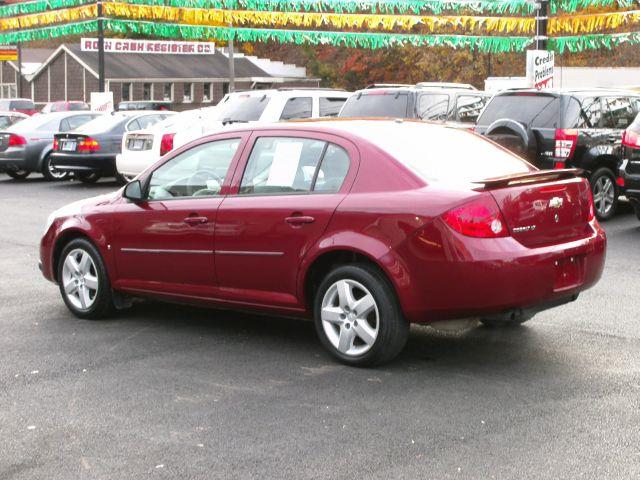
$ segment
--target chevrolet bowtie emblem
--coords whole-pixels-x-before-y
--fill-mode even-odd
[[[554,197],[550,199],[549,204],[549,208],[551,208],[558,209],[562,207],[563,203],[563,198],[559,197]]]

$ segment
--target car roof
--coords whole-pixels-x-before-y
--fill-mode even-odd
[[[355,137],[369,141],[381,135],[393,136],[393,132],[406,129],[420,130],[420,134],[436,136],[443,129],[452,129],[460,131],[468,130],[445,124],[415,119],[397,119],[373,117],[363,117],[341,118],[332,117],[330,118],[306,119],[260,124],[236,124],[223,131],[226,133],[231,131],[238,132],[254,132],[274,130],[292,130],[334,134],[342,136]]]
[[[352,93],[341,89],[321,88],[280,88],[278,89],[268,89],[252,90],[236,91],[230,94],[231,97],[244,95],[257,96],[263,95],[274,96],[285,96],[289,97],[296,96],[311,96],[318,95],[328,96],[335,95],[347,98]]]
[[[482,94],[490,95],[489,93],[481,90],[459,87],[437,86],[422,86],[418,85],[394,86],[370,86],[360,90],[358,90],[353,94],[373,95],[385,92],[391,94],[395,92],[402,92],[411,93],[409,92],[422,93],[431,95],[440,94],[465,94],[469,95]]]
[[[495,95],[507,95],[511,94],[524,93],[544,95],[553,95],[557,96],[566,95],[580,96],[584,97],[589,96],[616,95],[621,95],[640,96],[640,92],[626,89],[604,88],[595,88],[558,88],[539,90],[531,88],[521,89],[510,89],[499,92]]]

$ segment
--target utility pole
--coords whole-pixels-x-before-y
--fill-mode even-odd
[[[234,52],[234,46],[233,37],[230,35],[228,42],[228,48],[229,70],[229,87],[228,92],[232,94],[235,90],[235,75]],[[230,23],[229,26],[230,32],[232,27]]]
[[[18,69],[18,76],[16,88],[16,93],[18,98],[22,98],[22,60],[21,43],[17,43],[17,51],[18,59],[17,57]]]
[[[549,0],[540,0],[536,5],[536,25],[535,48],[537,50],[546,50],[548,37],[547,34],[547,29],[549,9]]]
[[[105,92],[105,75],[104,52],[104,38],[103,17],[103,13],[102,2],[97,2],[98,30],[98,79],[99,83],[98,88],[99,92]]]

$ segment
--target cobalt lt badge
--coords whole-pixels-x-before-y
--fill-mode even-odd
[[[553,197],[549,202],[549,208],[558,209],[562,207],[563,203],[563,198],[559,197]],[[554,219],[555,223],[559,223],[559,217],[558,213],[554,213]]]

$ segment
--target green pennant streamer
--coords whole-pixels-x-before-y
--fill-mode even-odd
[[[640,44],[640,32],[624,32],[626,33],[608,34],[592,34],[573,36],[553,37],[548,40],[548,44],[550,48],[561,53],[567,51],[571,53],[580,52],[587,50],[591,50],[605,48],[609,50],[624,44]]]
[[[318,31],[273,29],[247,28],[235,28],[203,26],[107,19],[104,26],[115,33],[174,38],[197,39],[212,38],[223,40],[233,39],[239,42],[263,42],[272,41],[281,43],[341,46],[345,47],[374,49],[405,46],[406,45],[435,47],[436,46],[445,46],[456,49],[463,48],[496,53],[522,51],[534,41],[527,37],[518,37],[451,35],[435,35]]]
[[[64,8],[69,8],[92,3],[96,3],[96,0],[42,0],[38,1],[14,3],[9,5],[0,6],[0,17],[2,18],[37,13]]]
[[[96,19],[92,20],[32,29],[24,29],[0,34],[0,44],[12,44],[22,42],[27,42],[67,36],[86,34],[85,33],[97,31],[98,23]]]

